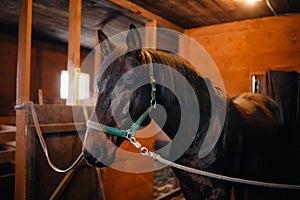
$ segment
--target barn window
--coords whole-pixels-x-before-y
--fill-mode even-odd
[[[251,77],[251,89],[253,93],[259,93],[263,79],[264,75],[260,73],[258,75],[258,73],[256,74],[252,74]]]
[[[246,1],[250,4],[253,4],[259,1],[262,1],[260,0],[248,0]]]
[[[80,72],[78,77],[78,89],[77,87],[78,95],[79,99],[88,99],[89,97],[89,92],[90,78],[89,74]],[[61,72],[60,81],[60,98],[65,99],[69,98],[68,97],[69,80],[69,76],[68,71],[64,70]],[[75,85],[75,88],[76,90],[76,86]],[[76,92],[75,93],[76,95]]]

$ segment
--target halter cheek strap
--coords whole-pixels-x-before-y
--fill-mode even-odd
[[[149,63],[149,71],[151,87],[151,97],[150,104],[146,111],[139,117],[137,121],[133,123],[130,129],[126,130],[113,127],[98,123],[94,121],[90,120],[87,121],[87,127],[98,131],[117,136],[126,138],[127,139],[135,142],[135,136],[136,132],[141,125],[142,123],[150,113],[153,108],[156,108],[156,81],[154,77],[154,72],[152,59],[151,54],[144,50],[142,50],[140,57],[141,57],[142,63],[142,64],[146,64]]]

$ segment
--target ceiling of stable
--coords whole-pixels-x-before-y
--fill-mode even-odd
[[[130,3],[135,5],[142,10],[137,9],[133,10],[116,4],[117,0],[82,0],[81,43],[82,47],[92,48],[95,44],[95,28],[101,26],[108,35],[112,35],[128,29],[128,24],[133,23],[138,27],[143,27],[145,22],[149,21],[149,15],[145,15],[144,10],[146,10],[153,14],[161,17],[176,25],[185,29],[247,19],[257,18],[276,15],[284,15],[300,13],[300,0],[257,0],[253,4],[249,4],[246,0],[130,0]],[[68,32],[69,0],[33,0],[33,36],[52,39],[63,42],[67,42]],[[0,31],[16,31],[18,26],[18,19],[20,0],[0,0]],[[124,5],[125,0],[120,0]],[[161,27],[165,24],[157,24]]]

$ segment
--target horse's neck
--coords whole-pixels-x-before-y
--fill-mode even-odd
[[[170,67],[181,73],[181,75],[185,77],[193,91],[189,92],[184,84],[173,77],[171,73],[163,74],[164,78],[168,80],[171,85],[175,85],[176,91],[180,91],[184,95],[183,102],[179,102],[177,95],[166,89],[160,86],[158,88],[158,103],[164,107],[167,113],[167,120],[163,128],[166,134],[172,139],[174,138],[177,133],[178,129],[182,122],[182,118],[186,118],[198,125],[198,126],[194,133],[189,133],[191,132],[184,133],[186,137],[192,137],[192,141],[190,147],[184,153],[185,155],[198,157],[200,148],[206,135],[211,119],[212,102],[216,100],[219,102],[224,101],[225,95],[217,93],[209,80],[202,77],[185,61],[183,59],[176,56],[165,53],[156,54],[152,52],[155,61],[162,64]],[[191,113],[195,110],[199,112],[201,117],[196,119],[192,114],[187,116],[183,117],[182,112],[186,110],[181,106],[187,104],[188,108]],[[191,105],[191,101],[192,97],[190,93],[195,93],[197,100],[197,105]],[[218,140],[218,136],[217,136],[212,139]],[[212,97],[217,99],[211,100]],[[157,74],[159,77],[161,74]]]
[[[189,94],[184,94],[185,98],[185,102],[179,102],[178,99],[169,97],[171,91],[164,91],[164,96],[158,95],[158,103],[162,104],[167,114],[167,119],[165,124],[163,128],[164,132],[172,139],[178,134],[178,130],[180,126],[183,122],[182,116],[182,112],[188,112],[192,113],[196,110],[198,111],[201,117],[196,117],[192,115],[192,114],[185,118],[190,122],[194,122],[197,127],[193,131],[189,129],[183,133],[184,135],[182,141],[190,141],[190,146],[185,149],[183,153],[183,157],[191,157],[198,158],[199,153],[201,145],[206,135],[210,120],[210,110],[211,106],[208,92],[206,89],[198,88],[204,83],[194,82],[191,86],[196,90],[195,93],[197,100],[198,105],[190,105],[190,99]],[[181,110],[184,103],[189,105],[188,110]],[[159,86],[158,91],[160,92],[162,88]],[[199,77],[199,81],[203,81],[203,79]],[[180,91],[185,92],[185,90],[183,89]],[[185,162],[182,158],[181,161]],[[182,126],[188,126],[187,124]],[[171,151],[175,151],[172,148]]]

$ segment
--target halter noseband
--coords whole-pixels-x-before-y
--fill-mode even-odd
[[[151,97],[150,104],[146,111],[139,117],[137,121],[133,123],[130,129],[126,130],[113,127],[109,126],[90,120],[87,121],[87,127],[92,129],[112,135],[123,137],[135,143],[137,142],[135,138],[135,136],[136,132],[141,125],[142,123],[150,113],[153,108],[156,108],[156,81],[154,77],[154,71],[152,58],[150,54],[150,53],[143,49],[140,55],[142,62],[142,64],[149,64],[149,71],[151,87]]]

